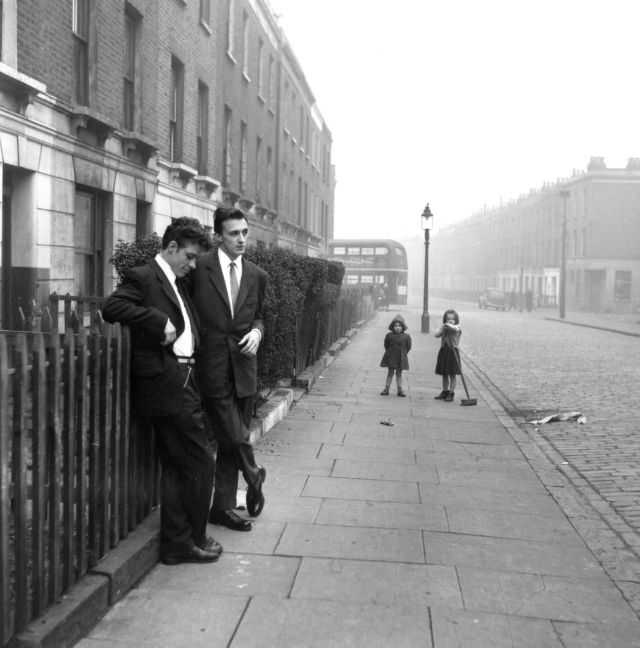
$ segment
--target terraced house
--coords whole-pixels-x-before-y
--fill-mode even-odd
[[[0,328],[16,328],[24,317],[45,302],[51,292],[98,297],[110,292],[115,276],[109,260],[114,243],[164,229],[173,216],[194,216],[210,228],[217,205],[236,205],[246,213],[258,245],[287,247],[303,255],[322,256],[333,233],[334,171],[331,160],[332,137],[298,61],[266,0],[58,0],[46,4],[38,0],[3,0],[1,8],[0,115],[0,149],[2,169]]]

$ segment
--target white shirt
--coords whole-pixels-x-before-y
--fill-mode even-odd
[[[233,260],[220,248],[218,248],[218,256],[224,279],[228,297],[229,303],[231,307],[231,314],[233,318],[235,314],[231,296],[230,273],[230,265],[233,261],[235,265],[235,270],[238,286],[240,286],[242,277],[242,258],[240,255]]]
[[[236,259],[232,261],[230,257],[220,248],[218,248],[218,256],[225,283],[225,285],[231,310],[231,316],[234,317],[234,309],[231,296],[230,275],[230,264],[235,262],[235,270],[238,283],[238,287],[240,287],[242,277],[243,265],[241,256],[236,257]],[[252,329],[258,336],[258,340],[261,341],[262,337],[262,332],[257,328]]]
[[[176,276],[169,264],[164,259],[160,254],[156,254],[155,260],[171,284],[180,307],[185,326],[184,330],[181,335],[177,338],[173,344],[173,351],[176,356],[191,357],[194,352],[193,336],[190,317],[184,303],[176,284]]]

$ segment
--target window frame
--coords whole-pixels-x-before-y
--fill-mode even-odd
[[[246,121],[242,120],[240,123],[240,149],[239,172],[239,192],[243,194],[247,191],[248,177],[247,151],[248,141],[248,125]]]
[[[197,170],[199,175],[208,175],[208,159],[209,137],[209,100],[210,94],[208,85],[201,80],[198,81],[197,114],[196,149],[197,161]]]
[[[80,105],[89,106],[89,35],[90,13],[90,0],[73,0],[72,7],[72,30],[74,45],[74,74],[75,88],[74,95],[76,103]]]
[[[170,103],[169,134],[169,157],[172,162],[181,162],[183,158],[183,140],[184,118],[184,65],[177,57],[171,56],[171,80]]]
[[[139,30],[140,28],[141,17],[129,3],[125,4],[124,54],[123,61],[124,65],[123,78],[123,125],[126,130],[131,131],[136,130],[136,94],[137,86],[136,81],[138,65],[137,63]]]

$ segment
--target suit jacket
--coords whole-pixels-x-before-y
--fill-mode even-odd
[[[131,365],[133,406],[140,415],[149,417],[173,415],[179,413],[184,376],[180,371],[171,345],[163,346],[164,330],[168,317],[173,322],[178,337],[184,330],[185,324],[178,301],[172,286],[155,259],[148,264],[130,269],[119,287],[105,301],[102,311],[103,318],[109,322],[118,322],[131,328],[132,361]],[[190,317],[196,346],[198,324],[195,310],[179,278],[177,284]]]
[[[191,295],[197,311],[200,324],[200,346],[198,356],[198,376],[202,396],[216,398],[227,396],[230,392],[230,376],[238,397],[253,396],[257,389],[257,357],[242,354],[238,346],[239,340],[254,327],[264,333],[263,316],[263,307],[268,278],[267,272],[242,257],[242,275],[233,319],[217,249],[213,249],[200,257],[196,268],[190,275]]]

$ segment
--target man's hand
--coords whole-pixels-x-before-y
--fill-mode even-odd
[[[249,355],[256,355],[261,341],[261,334],[257,329],[253,329],[248,333],[239,341],[238,345],[242,354]]]
[[[162,343],[163,347],[173,343],[176,339],[176,329],[171,320],[168,319],[164,329],[164,339]]]

